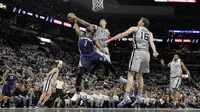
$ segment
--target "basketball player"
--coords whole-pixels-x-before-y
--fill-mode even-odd
[[[37,105],[37,107],[41,107],[44,106],[45,102],[50,98],[51,94],[52,85],[54,84],[57,79],[59,71],[62,69],[62,63],[64,62],[60,61],[59,62],[59,63],[56,68],[53,68],[50,72],[46,74],[46,76],[44,80],[43,87],[43,91],[42,95],[41,95]]]
[[[173,59],[168,65],[168,66],[170,69],[170,87],[172,90],[172,95],[171,95],[172,97],[174,106],[176,106],[177,103],[180,98],[179,88],[180,88],[182,76],[183,72],[182,74],[182,69],[186,72],[189,77],[190,77],[190,74],[188,70],[185,66],[184,64],[179,57],[180,56],[176,54]]]
[[[129,28],[128,30],[124,32],[119,34],[112,38],[106,41],[106,43],[108,43],[114,40],[117,40],[124,37],[130,35],[128,34],[133,34],[133,50],[131,58],[129,62],[128,81],[126,87],[126,91],[124,97],[122,101],[118,106],[120,107],[125,105],[129,103],[131,103],[130,94],[132,88],[134,88],[134,80],[136,80],[136,75],[138,78],[138,86],[139,92],[136,98],[136,101],[139,101],[143,92],[143,78],[142,74],[147,73],[149,73],[149,63],[150,59],[149,48],[149,43],[153,51],[153,56],[156,57],[158,56],[155,45],[153,39],[153,35],[147,28],[149,25],[149,20],[146,18],[142,17],[138,23],[138,26]]]
[[[14,104],[14,98],[13,94],[15,83],[16,81],[21,82],[19,81],[18,72],[16,70],[16,64],[14,63],[12,63],[11,68],[11,70],[8,70],[3,74],[2,79],[4,84],[3,86],[1,99],[5,96],[11,97],[10,98],[10,106],[12,107],[16,106]],[[0,102],[2,102],[1,100]]]
[[[107,60],[102,56],[98,54],[95,50],[93,42],[95,43],[95,44],[101,52],[107,55],[109,55],[109,53],[102,48],[99,42],[93,34],[95,31],[95,27],[93,25],[89,25],[87,28],[87,29],[86,33],[81,32],[79,27],[77,23],[77,20],[75,20],[74,25],[75,30],[79,38],[78,45],[80,53],[80,59],[79,63],[78,70],[76,78],[76,92],[72,98],[71,100],[73,101],[77,101],[78,98],[80,98],[81,87],[80,89],[83,74],[84,74],[89,71],[89,70],[91,66],[92,65],[100,63],[106,64],[106,66],[110,67],[112,66],[108,60]]]
[[[87,27],[91,25],[93,25],[95,29],[94,35],[99,42],[102,47],[105,51],[109,53],[109,50],[107,44],[105,44],[105,41],[109,39],[110,33],[108,29],[106,29],[107,23],[108,22],[104,19],[101,19],[99,25],[101,26],[94,25],[87,22],[86,21],[79,18],[73,15],[70,17],[76,19],[79,23]],[[104,57],[111,63],[110,57],[111,56],[104,53],[101,52],[98,48],[97,46],[95,49],[96,52]],[[127,80],[120,76],[116,73],[114,73],[119,80],[120,82],[125,83],[127,82]],[[105,64],[104,66],[105,70],[105,75],[108,76],[109,72],[108,73],[109,68],[108,70],[109,66],[108,68]],[[109,69],[114,69],[113,67]]]

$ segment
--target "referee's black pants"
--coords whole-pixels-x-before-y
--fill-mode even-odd
[[[56,92],[54,96],[53,95],[52,107],[54,103],[56,99],[56,98],[60,97],[61,101],[62,99],[62,105],[60,106],[64,108],[65,106],[64,94],[62,89],[56,89]]]

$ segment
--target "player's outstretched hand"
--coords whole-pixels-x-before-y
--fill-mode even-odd
[[[107,40],[106,39],[105,44],[108,44],[110,42],[110,38],[109,40]]]
[[[160,54],[158,52],[154,52],[153,55],[155,57],[156,57]]]
[[[74,14],[70,15],[70,18],[75,19],[77,19],[76,15],[72,15]]]

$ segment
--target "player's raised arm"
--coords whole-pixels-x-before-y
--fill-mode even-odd
[[[58,70],[55,68],[53,68],[50,72],[46,74],[46,78],[47,77],[52,74],[53,74]]]
[[[77,22],[87,27],[90,25],[92,25],[86,21],[75,16],[72,18],[74,18],[78,21]]]
[[[110,54],[104,50],[98,40],[94,37],[94,41],[96,45],[101,52],[105,54]]]
[[[76,32],[79,37],[79,40],[80,38],[83,33],[80,29],[80,27],[78,25],[77,21],[75,20],[74,24],[74,28]]]
[[[149,42],[151,47],[153,51],[153,56],[156,57],[159,55],[157,52],[153,39],[153,35],[150,31],[149,35],[150,33],[149,38]]]
[[[4,72],[2,78],[3,82],[5,82],[5,78],[7,75],[9,71],[10,70],[6,70],[6,72]]]
[[[105,42],[106,43],[108,43],[112,41],[117,40],[129,35],[129,34],[137,32],[138,28],[139,27],[132,27],[130,28],[126,31],[117,35],[110,39]]]
[[[189,75],[190,75],[189,70],[184,66],[186,65],[182,62],[181,61],[181,66],[184,71]]]

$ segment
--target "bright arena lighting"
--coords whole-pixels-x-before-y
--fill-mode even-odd
[[[44,42],[51,43],[51,40],[46,38],[40,37],[37,38]]]

